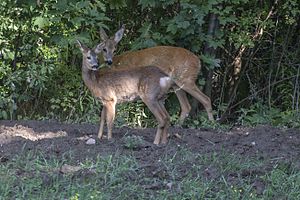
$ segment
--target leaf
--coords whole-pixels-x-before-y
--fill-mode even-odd
[[[48,26],[49,26],[49,20],[48,18],[40,17],[36,17],[33,24],[35,25],[33,26],[39,26],[37,27],[41,29]]]
[[[218,17],[220,25],[224,25],[224,26],[231,23],[236,23],[237,19],[235,16],[231,15],[231,16],[222,17],[221,15],[219,18]]]
[[[219,59],[217,59],[209,55],[201,55],[201,57],[202,61],[206,64],[209,69],[219,68],[220,66],[221,60]]]
[[[143,10],[144,9],[147,7],[155,7],[156,3],[156,1],[154,0],[139,0],[138,5],[141,5]]]
[[[139,38],[138,40],[133,42],[131,49],[134,50],[145,48],[152,47],[157,45],[157,43],[151,39],[147,39]]]
[[[215,49],[217,49],[217,48],[222,46],[222,40],[209,40],[208,43],[209,47],[211,47]]]
[[[204,18],[205,17],[199,17],[199,19],[198,17],[196,21],[198,25],[203,25],[205,23]]]
[[[1,115],[0,119],[1,118],[7,120],[8,119],[8,115],[6,111],[4,110],[2,110]]]
[[[127,6],[127,5],[125,0],[110,0],[109,7],[112,9],[120,9]]]
[[[59,0],[55,5],[54,3],[54,8],[56,8],[58,10],[62,11],[66,11],[68,7],[68,3],[67,0]]]
[[[221,60],[219,59],[213,59],[212,62],[212,66],[215,67],[220,68],[220,66]]]
[[[155,40],[161,40],[162,36],[163,37],[159,32],[156,32],[152,34],[152,38]]]
[[[78,9],[81,9],[89,7],[89,1],[81,1],[77,3],[76,6]]]
[[[184,22],[177,22],[178,28],[182,28],[185,29],[189,27],[190,25],[191,24],[187,21],[182,21]]]
[[[152,23],[149,23],[143,26],[143,27],[138,30],[138,32],[142,33],[141,34],[141,36],[139,37],[145,38],[150,36],[150,30],[152,26]]]
[[[99,15],[99,11],[98,13],[97,9],[90,9],[89,13],[90,15],[90,16],[94,17],[98,17]]]
[[[170,23],[167,28],[167,32],[171,32],[172,34],[176,34],[177,30],[177,26],[174,24]]]
[[[85,21],[85,19],[81,17],[75,17],[71,19],[71,22],[76,26],[80,26],[81,24],[81,22]]]
[[[204,86],[206,82],[204,78],[200,78],[198,81],[198,83],[200,86]]]

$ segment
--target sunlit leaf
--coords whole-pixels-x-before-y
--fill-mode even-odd
[[[34,24],[34,25],[39,27],[41,29],[48,26],[49,24],[49,19],[47,18],[41,17],[37,17],[36,19],[35,17]]]

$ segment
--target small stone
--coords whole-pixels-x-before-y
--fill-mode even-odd
[[[89,138],[86,142],[87,145],[94,145],[96,142],[96,140],[92,138]]]
[[[73,173],[74,173],[80,170],[82,168],[78,166],[73,166],[66,164],[65,164],[60,168],[60,172],[64,174]]]
[[[167,183],[167,186],[169,190],[171,190],[173,185],[173,184],[174,183],[171,182]]]
[[[179,139],[182,139],[182,136],[180,134],[176,133],[175,132],[174,136]]]

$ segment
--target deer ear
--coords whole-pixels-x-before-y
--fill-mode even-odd
[[[103,49],[105,45],[105,43],[103,42],[99,44],[94,48],[95,53],[98,54],[101,52],[102,52]]]
[[[81,51],[83,52],[87,50],[88,49],[80,40],[76,40]]]
[[[100,28],[100,36],[103,41],[107,40],[108,38],[107,34],[106,33],[103,28]]]
[[[122,25],[122,26],[115,34],[114,40],[117,44],[122,38],[124,33],[125,27],[125,25]]]

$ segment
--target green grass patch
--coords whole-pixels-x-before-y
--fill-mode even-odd
[[[117,154],[106,156],[97,156],[78,162],[72,156],[72,151],[59,158],[55,155],[49,155],[36,151],[24,152],[0,163],[0,199],[127,199],[251,199],[300,199],[300,171],[291,164],[279,163],[273,165],[267,160],[263,161],[255,158],[245,158],[224,152],[203,155],[194,153],[183,147],[178,147],[177,151],[164,153],[148,163],[141,163],[133,155],[123,155]]]

